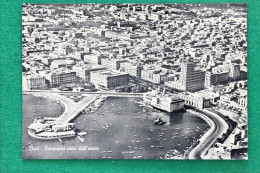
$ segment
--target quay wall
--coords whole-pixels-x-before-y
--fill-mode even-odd
[[[209,130],[204,133],[198,141],[199,141],[198,145],[193,148],[190,152],[190,153],[194,150],[201,150],[198,147],[199,144],[202,143],[206,142],[208,139],[214,132],[217,128],[215,124],[205,113],[207,113],[207,110],[197,110],[196,108],[196,111],[192,110],[186,110],[189,112],[193,113],[195,117],[196,116],[202,118],[204,120],[209,124],[210,128]],[[203,159],[205,154],[211,146],[216,141],[218,137],[225,133],[227,127],[226,127],[219,136],[216,136],[214,142],[210,145],[206,147],[208,148],[201,148],[202,152],[199,159]],[[193,156],[188,155],[190,159],[194,159]],[[222,117],[218,117],[221,119],[225,122],[226,121],[221,118]],[[212,114],[216,114],[214,113],[212,112]],[[208,113],[210,113],[209,111]]]

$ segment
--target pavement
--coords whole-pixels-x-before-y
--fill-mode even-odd
[[[56,100],[57,100],[64,106],[64,110],[63,114],[58,117],[56,121],[57,122],[68,122],[75,118],[78,114],[78,113],[84,109],[96,99],[96,95],[92,94],[89,94],[82,100],[78,102],[74,102],[74,101],[70,99],[65,96],[56,93],[46,92],[40,92],[42,93],[37,93],[38,95],[42,95],[46,97],[53,98]]]
[[[61,91],[45,90],[23,90],[23,92],[30,93],[41,93],[45,94],[49,93],[54,94],[77,94],[98,95],[113,96],[117,96],[132,97],[130,96],[137,97],[143,97],[143,94],[145,93],[120,93],[108,91],[103,91],[95,92],[79,91],[81,92],[67,91]]]
[[[204,134],[200,140],[200,142],[189,154],[189,159],[203,159],[203,157],[206,152],[216,140],[220,136],[227,131],[228,127],[228,125],[225,120],[224,120],[218,115],[208,110],[204,109],[202,110],[198,110],[207,117],[207,121],[211,126],[209,130]],[[65,109],[62,115],[58,117],[57,122],[68,122],[75,118],[78,114],[78,113],[84,109],[96,99],[97,94],[90,94],[85,93],[86,95],[84,96],[86,96],[83,100],[79,102],[75,102],[67,97],[63,96],[58,93],[50,92],[36,92],[37,94],[42,95],[59,100],[62,105],[63,103],[63,105]]]
[[[81,92],[65,91],[61,91],[39,90],[33,91],[23,91],[26,92],[45,96],[46,97],[53,98],[57,100],[63,105],[65,110],[64,110],[63,114],[58,117],[56,121],[57,122],[68,122],[75,118],[78,114],[93,102],[94,102],[97,96],[102,95],[108,96],[125,97],[143,97],[143,93],[117,93],[104,91],[98,92]],[[86,97],[82,100],[78,102],[74,102],[74,101],[60,94],[79,94],[77,93],[83,94],[81,95]]]
[[[219,137],[228,130],[228,125],[224,119],[223,119],[218,115],[205,109],[203,110],[199,110],[210,119],[211,123],[211,127],[209,131],[207,131],[205,135],[200,139],[200,143],[189,153],[189,159],[203,159],[204,155],[216,140]]]

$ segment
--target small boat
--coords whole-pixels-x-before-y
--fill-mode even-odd
[[[86,141],[85,140],[83,136],[77,136],[78,138],[82,143]]]
[[[162,125],[166,123],[166,121],[162,121],[158,123],[156,124],[158,125]]]
[[[158,124],[161,120],[161,118],[159,118],[153,121],[155,122],[153,123]]]
[[[78,135],[81,136],[87,135],[87,132],[81,131],[83,132],[79,132]]]
[[[153,124],[162,125],[166,123],[166,121],[163,121],[161,118],[161,117],[157,119],[153,122],[155,123]]]

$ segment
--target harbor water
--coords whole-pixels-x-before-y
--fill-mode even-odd
[[[93,111],[87,111],[79,115],[74,121],[77,128],[82,129],[88,133],[84,138],[86,140],[83,142],[77,137],[49,140],[41,140],[30,137],[27,132],[27,128],[32,121],[37,117],[56,117],[63,113],[63,107],[55,101],[44,98],[31,95],[23,95],[23,158],[26,159],[158,159],[165,158],[166,154],[173,150],[177,150],[182,154],[191,147],[194,142],[200,138],[200,137],[209,126],[205,121],[198,117],[194,116],[190,113],[183,111],[172,113],[165,113],[150,107],[143,105],[141,99],[133,98],[121,98],[109,97],[103,102],[101,107]],[[154,120],[161,117],[167,123],[163,125],[158,125],[154,124]]]

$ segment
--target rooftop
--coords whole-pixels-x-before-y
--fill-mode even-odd
[[[99,70],[101,71],[90,72],[93,73],[97,73],[103,76],[110,77],[112,77],[122,75],[128,75],[128,73],[124,73],[110,70]]]

